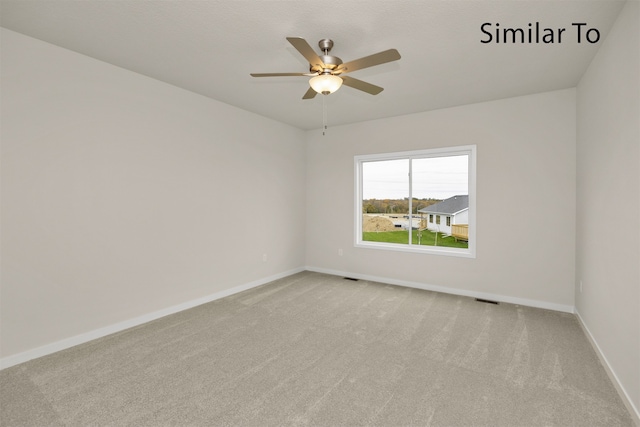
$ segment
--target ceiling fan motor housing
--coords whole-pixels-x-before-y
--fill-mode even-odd
[[[318,43],[318,45],[324,54],[319,56],[324,65],[324,68],[317,64],[310,64],[310,71],[314,72],[330,74],[334,70],[344,62],[339,58],[328,54],[332,48],[334,44],[333,40],[327,39],[321,39]]]
[[[325,67],[324,68],[320,65],[311,65],[310,70],[312,72],[317,72],[321,73],[326,72],[330,72],[334,70],[344,62],[338,57],[327,55],[318,56],[322,61]]]

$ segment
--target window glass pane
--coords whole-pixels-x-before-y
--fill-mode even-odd
[[[355,156],[356,184],[356,210],[355,245],[365,248],[457,256],[475,258],[475,233],[476,227],[475,198],[476,145],[463,146],[381,154],[371,154]]]
[[[414,159],[412,163],[412,189],[414,198],[423,199],[443,200],[450,197],[460,194],[468,195],[468,155],[455,155],[457,156],[435,157]]]
[[[413,211],[418,218],[417,222],[418,226],[414,233],[412,244],[417,245],[438,246],[462,248],[468,248],[468,234],[463,232],[468,230],[468,192],[469,185],[468,168],[469,160],[467,154],[437,157],[419,158],[412,160],[412,181]],[[453,225],[460,224],[459,228]]]
[[[384,242],[395,244],[409,244],[409,238],[408,200],[409,194],[409,159],[401,159],[397,160],[389,160],[362,162],[362,241]]]

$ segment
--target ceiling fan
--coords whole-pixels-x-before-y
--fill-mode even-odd
[[[335,92],[343,84],[376,96],[383,88],[349,76],[343,76],[347,73],[401,59],[399,52],[395,49],[390,49],[345,63],[338,57],[329,55],[334,43],[331,39],[321,39],[318,44],[323,53],[320,57],[302,37],[287,37],[287,39],[299,53],[303,55],[309,63],[310,68],[309,73],[250,73],[254,77],[301,76],[312,77],[309,82],[311,86],[304,95],[302,99],[313,99],[318,92],[325,95]]]

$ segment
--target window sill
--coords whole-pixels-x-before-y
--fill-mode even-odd
[[[391,251],[416,253],[432,255],[450,256],[468,258],[476,259],[474,248],[463,249],[455,248],[411,245],[362,241],[357,241],[354,246],[357,248],[382,250]]]

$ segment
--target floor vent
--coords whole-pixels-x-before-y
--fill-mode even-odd
[[[348,277],[344,277],[345,280],[356,281],[357,281],[360,279]]]
[[[488,300],[484,299],[476,298],[475,300],[479,302],[481,302],[491,304],[497,305],[500,303],[497,301]]]

